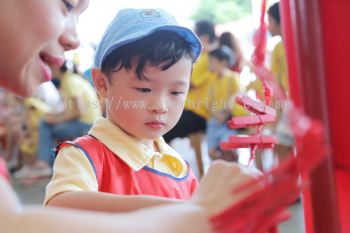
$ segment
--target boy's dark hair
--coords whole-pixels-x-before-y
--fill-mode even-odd
[[[166,70],[173,65],[178,62],[181,58],[186,57],[190,58],[192,61],[192,65],[195,61],[195,57],[190,43],[188,42],[182,37],[175,32],[171,31],[167,31],[158,31],[146,37],[122,46],[109,54],[101,65],[101,71],[106,74],[109,80],[111,80],[111,73],[116,72],[124,68],[129,71],[132,67],[132,61],[137,58],[137,64],[135,70],[138,79],[142,80],[146,78],[143,73],[145,66],[149,64],[158,67],[163,70]]]
[[[274,18],[274,19],[279,26],[280,24],[280,15],[279,6],[279,2],[277,2],[271,6],[268,10],[268,14],[273,18]]]
[[[214,42],[216,38],[215,29],[215,24],[210,21],[204,20],[202,20],[197,22],[196,21],[194,29],[197,36],[200,36],[207,35],[210,43],[212,43]]]
[[[236,59],[234,54],[232,50],[228,47],[224,45],[221,46],[211,51],[209,54],[210,57],[214,57],[216,58],[220,61],[226,61],[230,67],[234,64]]]

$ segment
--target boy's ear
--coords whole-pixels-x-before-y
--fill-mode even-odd
[[[95,68],[93,68],[91,72],[95,88],[97,92],[101,99],[102,98],[106,98],[107,96],[107,84],[108,80],[105,74],[100,71],[102,70]]]

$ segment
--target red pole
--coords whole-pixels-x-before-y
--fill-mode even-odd
[[[319,0],[320,4],[320,11],[323,34],[322,32],[324,54],[326,82],[327,91],[328,111],[330,130],[330,137],[332,149],[332,156],[336,169],[337,190],[340,213],[340,222],[343,233],[350,233],[350,188],[349,184],[350,176],[350,148],[347,134],[350,130],[349,118],[350,114],[349,99],[350,101],[350,93],[348,88],[350,85],[350,69],[349,65],[350,43],[350,15],[349,11],[350,7],[350,0]]]
[[[321,120],[325,126],[328,140],[330,137],[329,118],[328,113],[329,113],[327,97],[327,86],[325,69],[324,48],[322,37],[322,31],[323,27],[320,14],[320,5],[319,0],[281,0],[282,8],[282,19],[289,18],[283,26],[284,28],[286,49],[288,62],[289,80],[291,84],[292,92],[291,97],[298,103],[299,101],[298,96],[300,96],[300,101],[306,113],[313,118]],[[339,214],[337,206],[335,179],[332,158],[329,154],[326,161],[320,166],[315,171],[311,176],[311,184],[309,192],[304,197],[306,221],[308,233],[340,233]]]
[[[327,91],[329,114],[331,129],[331,138],[333,146],[335,161],[336,165],[349,172],[350,172],[350,148],[348,142],[348,138],[343,134],[346,132],[350,132],[350,124],[347,123],[350,115],[350,103],[349,105],[350,95],[348,87],[350,84],[350,69],[349,65],[350,47],[350,29],[350,0],[335,0],[333,1],[319,0],[321,5],[320,10],[321,18],[324,31],[323,36],[325,56],[324,59],[327,65],[325,67]]]

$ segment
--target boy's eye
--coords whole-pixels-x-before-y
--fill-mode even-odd
[[[144,93],[151,92],[151,89],[147,88],[134,88],[138,91]]]
[[[68,12],[72,11],[74,9],[74,5],[72,4],[67,0],[62,0],[62,1],[64,4]]]

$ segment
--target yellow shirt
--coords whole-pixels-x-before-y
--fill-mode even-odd
[[[170,147],[161,137],[154,141],[161,152],[156,152],[152,149],[146,146],[128,134],[105,118],[98,118],[88,133],[96,138],[109,148],[112,152],[126,163],[130,167],[136,172],[146,166],[150,167],[158,171],[180,178],[185,176],[188,171],[188,167],[186,163],[177,152]],[[52,179],[46,188],[45,205],[53,197],[58,194],[71,191],[98,191],[98,183],[93,169],[89,161],[81,150],[73,146],[67,146],[60,150],[54,165],[54,173]]]
[[[271,63],[271,71],[274,77],[276,82],[282,87],[286,95],[288,96],[289,90],[288,78],[287,73],[287,68],[285,51],[282,40],[275,46],[273,52],[272,50]],[[264,99],[263,86],[261,80],[257,78],[256,80],[252,82],[248,85],[247,90],[252,89],[256,91],[258,97],[262,99]]]
[[[41,100],[35,97],[31,97],[24,100],[24,105],[27,110],[29,113],[27,117],[28,123],[30,124],[29,128],[37,130],[39,123],[44,114],[49,112],[52,110],[50,106]],[[32,111],[29,111],[29,109],[32,109]]]
[[[191,87],[188,94],[185,105],[185,109],[190,110],[204,118],[207,119],[209,118],[210,112],[208,108],[208,91],[212,81],[216,80],[216,75],[208,70],[209,65],[209,57],[207,53],[202,53],[196,64],[194,65],[193,70],[191,77]]]
[[[239,106],[240,105],[235,104],[234,97],[240,94],[243,94],[243,89],[240,83],[239,78],[239,74],[228,69],[223,76],[217,79],[211,83],[211,88],[210,86],[208,94],[209,102],[209,106],[211,111],[217,111],[225,109],[231,109],[231,114],[234,116],[239,116],[246,115],[246,112],[243,107]]]
[[[50,106],[41,100],[35,97],[31,97],[24,100],[24,105],[26,109],[26,116],[28,131],[30,135],[30,138],[25,138],[21,140],[20,147],[21,152],[24,153],[37,156],[36,155],[37,151],[38,137],[38,129],[39,123],[45,113],[49,112],[52,110]]]
[[[66,73],[61,81],[60,91],[66,108],[70,108],[71,100],[75,98],[79,99],[78,106],[82,111],[82,114],[79,119],[81,121],[90,124],[92,124],[97,117],[101,116],[101,111],[99,101],[96,93],[92,86],[83,78],[78,75],[70,73]]]
[[[275,47],[272,53],[271,62],[271,70],[276,80],[282,87],[287,95],[288,95],[289,91],[289,87],[288,80],[287,71],[286,56],[284,46],[282,41],[281,40]]]

